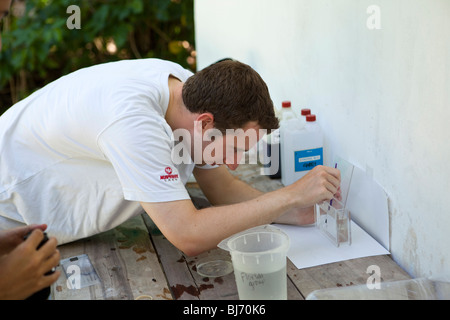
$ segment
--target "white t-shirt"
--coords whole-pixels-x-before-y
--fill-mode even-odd
[[[7,110],[0,118],[0,228],[8,228],[23,224],[48,223],[48,234],[56,237],[61,244],[111,229],[133,216],[142,212],[139,202],[160,202],[189,199],[185,184],[193,170],[194,164],[174,165],[171,159],[171,151],[173,147],[172,131],[164,118],[169,102],[168,77],[172,75],[184,82],[193,73],[174,63],[156,59],[142,59],[107,63],[79,70],[49,84]]]

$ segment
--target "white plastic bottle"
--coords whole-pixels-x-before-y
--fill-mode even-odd
[[[306,122],[305,129],[308,131],[321,132],[320,126],[318,124],[316,120],[316,115],[312,114],[308,114],[310,115],[306,115]]]
[[[306,116],[310,115],[311,114],[311,110],[307,108],[303,108],[302,110],[301,108],[301,115],[300,119],[301,118],[303,123],[306,124]]]
[[[301,119],[291,119],[283,122],[280,126],[281,168],[282,166],[281,178],[281,182],[286,186],[291,184],[301,178],[314,167],[318,165],[323,165],[323,135],[317,122],[315,115],[306,115],[306,125],[303,126]]]
[[[282,107],[280,117],[280,122],[288,120],[297,118],[297,117],[291,106],[291,102],[289,101],[283,101],[282,103]]]
[[[280,133],[280,129],[273,132],[267,137],[265,143],[263,140],[263,154],[269,157],[264,160],[263,170],[262,172],[267,175],[272,179],[277,179],[281,178],[281,164]],[[278,117],[280,122],[280,127],[283,126],[286,121],[293,119],[298,119],[295,113],[292,109],[290,101],[283,101],[281,110],[276,113]]]

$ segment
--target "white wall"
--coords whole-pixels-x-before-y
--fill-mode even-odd
[[[394,259],[414,277],[436,275],[450,271],[450,189],[450,0],[196,0],[195,4],[196,42],[199,70],[221,58],[229,56],[251,65],[258,71],[268,84],[274,103],[278,108],[283,100],[291,100],[296,108],[308,106],[317,114],[326,137],[326,162],[335,154],[339,154],[361,168],[373,170],[373,177],[388,193],[391,228],[391,251]],[[380,7],[381,30],[369,30],[365,24],[371,15],[366,12],[370,4]]]

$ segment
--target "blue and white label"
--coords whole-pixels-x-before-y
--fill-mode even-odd
[[[316,148],[318,149],[303,150],[294,152],[295,172],[307,171],[313,168],[318,165],[323,165],[323,148]]]

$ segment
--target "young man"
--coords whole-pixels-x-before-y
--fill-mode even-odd
[[[338,170],[325,167],[317,167],[299,181],[285,188],[265,194],[234,178],[226,168],[235,169],[243,152],[252,147],[261,136],[258,129],[275,129],[278,124],[266,84],[251,67],[236,61],[224,61],[211,65],[194,75],[176,64],[158,59],[141,59],[102,64],[74,72],[55,81],[15,105],[0,117],[0,225],[10,227],[18,224],[47,223],[49,233],[57,238],[61,244],[110,229],[145,210],[168,240],[188,255],[196,255],[215,246],[224,238],[251,227],[275,221],[300,224],[312,222],[312,205],[320,201],[331,199],[339,187],[340,178]],[[184,186],[192,172],[213,207],[196,210]],[[214,129],[226,133],[228,129],[236,129],[238,138],[248,133],[256,133],[256,140],[235,145],[235,139],[218,138],[210,140],[204,138]],[[183,142],[190,150],[189,159],[195,159],[197,163],[175,161],[173,134],[183,132]],[[204,154],[207,148],[213,149],[214,162]]]
[[[50,270],[58,264],[60,257],[59,252],[56,248],[57,242],[55,238],[51,238],[39,250],[35,250],[44,238],[43,232],[47,226],[43,224],[41,225],[30,225],[7,230],[0,230],[0,300],[9,299],[24,299],[29,297],[40,290],[49,286],[58,279],[61,272],[57,271],[50,275],[44,275]],[[11,0],[0,0],[0,20],[4,18],[9,12]],[[31,232],[32,232],[25,242],[24,237]],[[0,51],[1,49],[1,33],[0,35]]]

